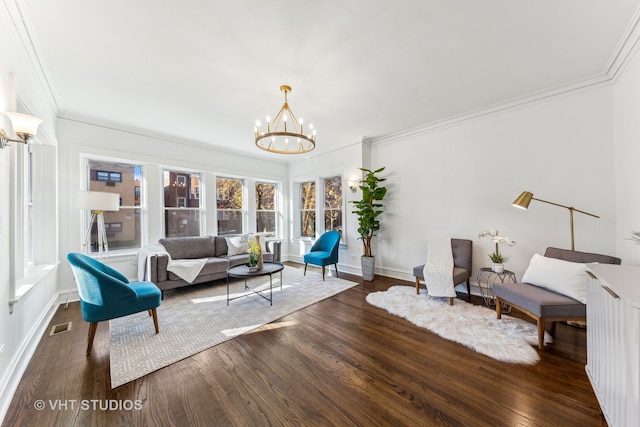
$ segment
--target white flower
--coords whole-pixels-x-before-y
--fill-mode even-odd
[[[480,238],[487,236],[491,236],[493,237],[497,236],[498,232],[497,230],[490,229],[488,230],[484,230],[479,233],[478,236]]]
[[[500,244],[507,244],[512,247],[516,245],[516,242],[505,236],[499,236],[498,231],[493,229],[484,230],[479,233],[478,236],[480,238],[487,236],[491,236],[493,243]]]

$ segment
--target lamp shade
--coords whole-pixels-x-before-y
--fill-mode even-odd
[[[43,122],[41,119],[30,115],[19,113],[11,112],[5,113],[10,119],[12,123],[13,129],[16,134],[24,134],[33,136],[36,135],[39,124]]]
[[[519,197],[512,203],[513,206],[522,209],[527,209],[533,197],[533,193],[532,193],[528,191],[523,191]]]
[[[112,193],[89,191],[79,191],[77,194],[77,205],[78,209],[83,210],[117,211],[119,211],[120,197],[119,193]]]

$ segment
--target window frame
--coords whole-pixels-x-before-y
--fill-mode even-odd
[[[340,208],[342,217],[341,232],[341,245],[344,245],[346,230],[345,216],[346,212],[345,182],[344,173],[330,173],[312,177],[300,177],[292,180],[294,202],[293,206],[296,211],[296,217],[293,222],[295,228],[294,237],[300,240],[314,240],[327,231],[325,228],[324,218],[326,202],[325,195],[325,180],[338,177],[340,178],[341,186],[341,206]],[[310,182],[315,183],[315,195],[316,199],[315,206],[315,237],[302,236],[302,185]]]
[[[204,200],[199,196],[201,191],[203,191],[204,181],[204,171],[187,170],[180,168],[176,168],[165,166],[160,169],[161,181],[161,186],[163,190],[167,183],[165,180],[165,173],[175,174],[175,187],[186,187],[188,182],[196,176],[199,184],[195,189],[197,189],[192,200],[198,200],[198,207],[189,207],[188,204],[189,197],[176,196],[176,207],[167,207],[165,203],[166,195],[161,196],[162,216],[162,235],[167,238],[168,230],[167,217],[170,212],[174,211],[179,212],[190,211],[194,218],[198,220],[198,236],[202,236],[205,229],[205,225],[201,219],[206,217],[202,215],[205,208]],[[184,201],[181,207],[181,199]]]
[[[138,185],[136,185],[135,176],[133,183],[133,205],[123,205],[123,192],[118,192],[120,195],[119,207],[120,211],[127,210],[138,211],[140,234],[140,246],[116,249],[110,246],[109,250],[109,254],[114,256],[128,254],[136,252],[146,245],[146,228],[148,223],[146,214],[147,208],[145,185],[146,185],[145,174],[145,167],[143,162],[130,160],[99,156],[100,155],[82,155],[84,181],[83,190],[91,191],[91,162],[110,163],[131,166],[140,170],[140,179]],[[91,211],[84,211],[81,217],[81,235],[84,236],[91,220]],[[98,169],[96,169],[96,182],[101,182],[111,187],[110,183],[122,183],[122,174],[118,172],[105,171],[111,175],[113,173],[119,176],[120,181],[110,181],[99,180],[97,175]],[[87,252],[89,256],[97,256],[98,252],[88,248]],[[139,203],[136,199],[136,188],[139,188],[140,197],[139,198]],[[112,223],[120,221],[108,221]],[[94,223],[91,228],[95,227]]]
[[[280,210],[279,196],[280,192],[280,184],[276,182],[257,179],[254,182],[254,198],[258,199],[257,198],[257,186],[260,184],[274,185],[274,210],[258,209],[257,202],[256,199],[255,214],[255,220],[256,232],[260,233],[263,231],[258,229],[258,212],[273,212],[274,218],[274,230],[272,235],[273,237],[280,236],[280,220],[279,222]]]
[[[9,151],[11,169],[9,191],[9,238],[11,250],[9,254],[8,266],[9,274],[8,293],[9,313],[13,313],[17,304],[32,289],[55,271],[58,264],[59,248],[58,227],[44,226],[53,223],[58,224],[57,196],[58,192],[57,181],[57,162],[50,159],[57,159],[57,147],[54,141],[49,138],[46,132],[39,132],[29,144],[12,143],[5,150]],[[17,110],[29,114],[20,102]]]
[[[249,178],[245,176],[234,176],[221,174],[219,175],[215,175],[215,193],[216,229],[218,235],[243,234],[248,233],[248,199],[247,182]],[[230,196],[229,191],[225,190],[222,198],[219,197],[220,193],[218,182],[219,179],[238,180],[241,184],[241,208],[220,208],[218,205],[218,200],[229,200]],[[242,230],[235,230],[231,233],[221,233],[219,222],[220,220],[220,215],[228,215],[233,212],[240,212]]]
[[[322,182],[322,206],[320,207],[321,211],[322,233],[327,231],[325,222],[326,218],[325,214],[328,211],[334,211],[339,210],[341,220],[339,229],[336,230],[342,233],[343,228],[344,229],[345,208],[344,201],[344,180],[341,174],[336,175],[320,177],[320,179]],[[340,181],[340,197],[341,201],[339,209],[337,208],[328,208],[327,203],[326,192],[327,188],[326,184],[328,180],[334,179],[339,177]]]

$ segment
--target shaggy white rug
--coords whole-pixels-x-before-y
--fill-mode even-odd
[[[429,330],[444,338],[466,346],[482,354],[501,361],[519,364],[534,364],[540,359],[537,350],[537,328],[535,324],[503,314],[499,321],[494,310],[455,299],[453,306],[449,305],[449,298],[431,298],[423,291],[419,294],[415,294],[415,288],[407,286],[394,286],[385,291],[371,293],[366,297],[367,303],[386,310],[390,313],[404,318],[416,325]],[[545,332],[545,342],[551,342],[551,336]]]
[[[166,292],[165,298],[158,309],[159,334],[155,335],[151,316],[143,312],[109,321],[111,331],[110,354],[111,387],[114,388],[237,336],[255,329],[352,287],[358,283],[328,276],[324,282],[321,275],[315,272],[308,272],[304,277],[300,269],[286,267],[283,271],[282,291],[280,287],[280,274],[273,274],[273,305],[258,295],[253,294],[233,301],[227,306],[226,281],[217,281],[210,285],[197,285]],[[243,280],[233,280],[231,288],[231,298],[246,294]],[[252,279],[250,283],[251,287],[265,290],[268,296],[269,276]]]

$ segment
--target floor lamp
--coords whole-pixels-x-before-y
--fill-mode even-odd
[[[97,222],[98,245],[98,259],[102,259],[103,253],[108,254],[108,243],[104,220],[104,211],[119,211],[120,197],[119,193],[112,193],[89,191],[79,191],[77,195],[77,205],[80,210],[91,210],[91,218],[85,233],[83,244],[83,253],[91,254],[91,232],[94,222]]]
[[[599,218],[599,216],[567,206],[544,200],[540,199],[534,198],[532,193],[528,191],[525,191],[513,202],[513,206],[526,210],[530,204],[531,200],[536,200],[545,203],[564,208],[568,209],[570,213],[570,221],[571,243],[571,250],[574,250],[574,230],[573,211],[577,212],[597,218]]]

